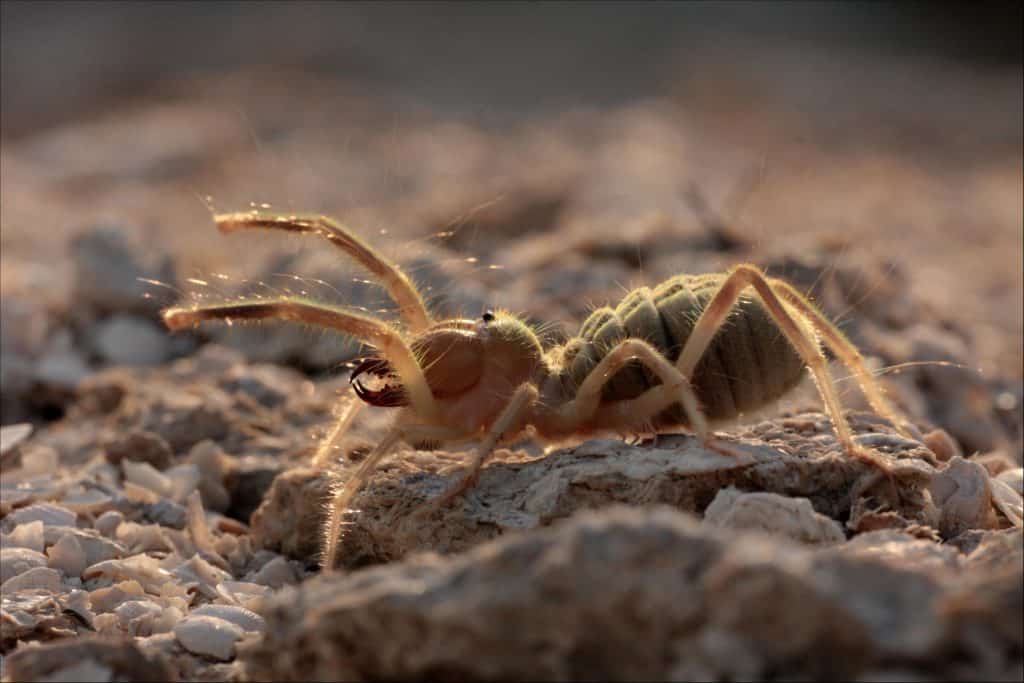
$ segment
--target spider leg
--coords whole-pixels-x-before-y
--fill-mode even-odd
[[[380,280],[394,301],[399,305],[400,315],[410,330],[415,333],[426,329],[432,322],[422,297],[414,285],[398,266],[384,257],[341,224],[325,216],[316,215],[312,216],[264,214],[259,212],[239,212],[214,215],[215,224],[222,232],[229,233],[245,229],[274,229],[299,233],[320,235],[348,254]]]
[[[351,475],[334,493],[328,507],[328,516],[324,529],[324,549],[322,559],[322,568],[324,572],[331,572],[336,566],[338,548],[340,544],[342,521],[355,494],[362,488],[370,474],[400,441],[428,439],[442,441],[457,438],[462,434],[449,428],[426,425],[408,425],[394,427],[365,458]]]
[[[375,347],[386,357],[400,377],[418,416],[428,421],[436,417],[438,410],[436,402],[420,366],[411,350],[397,330],[385,322],[346,308],[332,306],[299,297],[283,297],[275,299],[248,300],[244,299],[222,304],[173,307],[164,311],[163,319],[168,328],[174,331],[208,321],[254,320],[267,319],[290,320],[340,331]]]
[[[914,429],[905,416],[891,405],[885,397],[877,380],[868,372],[860,352],[833,323],[829,320],[806,298],[786,282],[776,279],[769,279],[770,284],[785,301],[800,312],[813,326],[844,365],[852,371],[860,388],[874,411],[892,422],[903,435],[912,438]]]
[[[475,484],[483,465],[491,454],[497,444],[506,433],[520,426],[523,418],[537,400],[538,392],[532,383],[524,383],[516,390],[495,421],[477,450],[466,474],[448,487],[445,492],[430,504],[430,510],[436,510],[442,508]]]
[[[742,292],[749,286],[754,287],[772,317],[813,374],[818,389],[834,427],[838,439],[848,454],[871,464],[888,473],[890,469],[879,458],[856,444],[844,415],[826,360],[817,341],[801,328],[793,314],[779,298],[773,285],[758,268],[751,265],[739,265],[733,269],[705,308],[693,329],[675,365],[683,375],[690,376],[718,330],[725,320]],[[802,312],[796,312],[797,317],[803,318]]]
[[[361,409],[366,404],[353,395],[349,395],[341,408],[337,411],[337,418],[330,431],[320,444],[314,456],[311,461],[311,465],[318,468],[322,467],[329,462],[336,447]],[[345,394],[351,394],[352,387],[350,383],[345,390]]]
[[[690,426],[705,447],[728,456],[736,456],[735,452],[716,443],[709,430],[707,419],[692,386],[684,374],[646,341],[634,338],[624,340],[606,354],[587,376],[577,391],[576,397],[556,410],[548,419],[560,430],[570,431],[589,421],[604,425],[630,424],[637,415],[649,420],[677,401],[682,405]],[[651,388],[639,397],[602,406],[600,402],[603,386],[623,367],[633,360],[638,360],[658,376],[662,384]]]

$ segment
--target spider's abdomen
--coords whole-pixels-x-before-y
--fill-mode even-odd
[[[801,379],[804,366],[802,360],[772,319],[759,297],[750,292],[739,299],[725,324],[716,334],[697,366],[691,381],[708,417],[712,419],[728,419],[771,402],[795,386]],[[641,288],[633,291],[614,309],[606,307],[597,310],[583,323],[579,335],[566,346],[563,361],[562,380],[570,396],[609,350],[626,338],[640,338],[651,344],[672,362],[676,361],[702,311],[724,280],[725,274],[681,275],[666,281],[654,288]],[[651,372],[636,362],[619,371],[603,388],[602,401],[609,402],[634,398],[661,382]],[[685,423],[683,412],[677,404],[658,417],[658,423]]]

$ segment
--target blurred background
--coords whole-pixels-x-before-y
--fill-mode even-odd
[[[209,339],[235,347],[254,360],[289,363],[319,378],[353,357],[355,347],[305,329],[235,328],[168,337],[157,324],[157,310],[181,298],[218,299],[243,291],[300,291],[381,311],[388,306],[357,272],[319,244],[279,235],[218,235],[209,212],[267,206],[283,211],[326,212],[343,219],[409,269],[441,311],[475,316],[492,304],[563,324],[552,336],[571,334],[593,305],[618,300],[626,290],[682,272],[707,272],[752,260],[813,293],[878,366],[925,360],[953,360],[962,370],[923,367],[891,378],[915,413],[947,426],[966,447],[984,450],[1020,437],[1022,349],[1022,10],[1020,3],[485,3],[117,3],[4,1],[2,10],[0,229],[2,305],[2,422],[60,418],[82,378],[109,365],[156,366],[192,352]]]

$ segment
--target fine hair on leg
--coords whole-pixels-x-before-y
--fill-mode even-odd
[[[524,383],[515,391],[479,446],[465,475],[448,488],[431,506],[435,509],[442,507],[469,488],[474,484],[481,468],[498,443],[509,430],[515,428],[532,407],[538,396],[537,388],[532,383]]]
[[[657,375],[667,391],[676,396],[675,400],[682,404],[690,426],[703,443],[708,443],[710,433],[706,417],[692,386],[684,373],[680,371],[648,342],[638,338],[622,340],[590,371],[578,389],[575,398],[556,410],[556,419],[562,422],[562,429],[586,422],[599,410],[602,387],[621,369],[634,360],[639,362]],[[655,387],[647,391],[660,388]]]
[[[321,566],[324,573],[333,571],[337,563],[337,553],[341,538],[342,521],[350,506],[352,500],[384,457],[388,455],[399,442],[409,440],[414,441],[427,439],[441,441],[452,440],[462,436],[449,428],[423,425],[393,427],[349,476],[344,483],[337,487],[330,500],[327,510],[327,522],[324,526],[324,539]]]
[[[400,315],[411,332],[419,332],[430,326],[432,320],[421,295],[414,285],[398,266],[384,257],[346,227],[328,217],[320,215],[305,216],[293,215],[263,214],[259,212],[240,212],[214,215],[214,220],[218,228],[225,234],[245,229],[273,229],[298,233],[320,235],[349,255],[379,279],[393,300],[398,304]]]
[[[255,300],[246,299],[222,304],[169,308],[163,314],[164,323],[172,330],[193,326],[205,321],[257,320],[264,319],[289,320],[340,331],[375,347],[386,357],[400,377],[412,403],[420,416],[429,419],[437,414],[436,402],[417,359],[398,331],[388,323],[346,308],[332,306],[299,297]]]
[[[857,446],[845,417],[825,358],[817,340],[808,335],[797,322],[793,314],[779,298],[772,284],[757,267],[744,264],[733,269],[702,312],[675,365],[685,375],[689,377],[719,329],[727,318],[742,292],[748,287],[754,287],[769,313],[811,371],[838,439],[847,453],[888,472],[888,467],[878,458]]]

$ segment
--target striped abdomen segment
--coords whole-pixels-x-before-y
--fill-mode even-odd
[[[752,292],[738,301],[725,325],[719,330],[696,368],[691,380],[709,419],[727,419],[764,405],[782,395],[801,380],[804,364],[757,297]],[[562,379],[569,396],[609,350],[626,338],[640,338],[653,345],[674,363],[700,314],[723,281],[723,274],[673,277],[653,289],[641,288],[632,292],[614,309],[606,307],[596,310],[584,323],[577,338],[567,345],[563,359]],[[661,382],[648,370],[634,362],[620,371],[605,385],[602,401],[614,401],[633,398]],[[682,411],[675,405],[658,422],[684,422]]]

